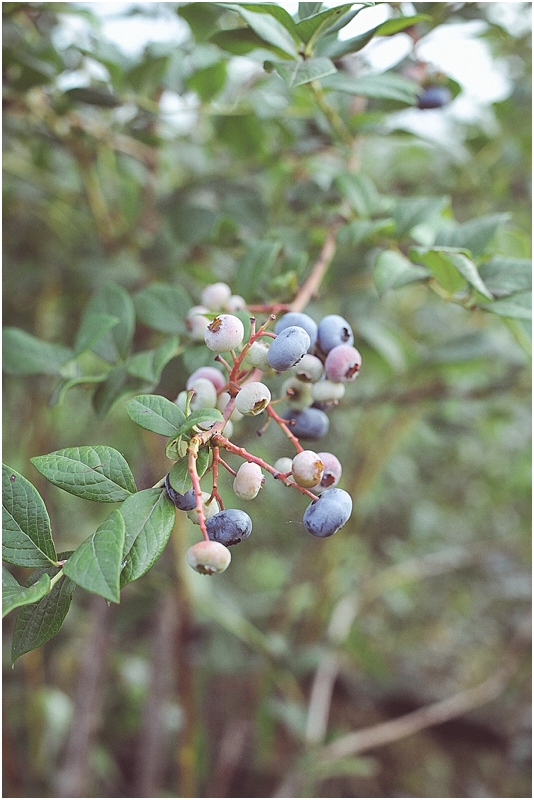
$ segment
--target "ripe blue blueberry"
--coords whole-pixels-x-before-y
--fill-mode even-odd
[[[318,343],[323,353],[327,354],[335,347],[344,344],[352,345],[354,340],[353,332],[349,323],[344,318],[339,315],[332,314],[324,317],[320,322],[318,328]]]
[[[281,331],[272,342],[267,355],[267,360],[270,366],[278,372],[282,372],[289,369],[300,361],[310,347],[310,337],[304,328],[297,326],[289,326]]]
[[[451,101],[452,97],[450,90],[444,86],[428,86],[419,96],[417,102],[418,108],[422,110],[439,108]]]
[[[317,408],[310,407],[302,410],[292,410],[287,412],[284,416],[285,420],[289,422],[289,429],[296,437],[311,440],[316,440],[321,438],[328,432],[329,426],[329,419],[325,412]]]
[[[314,346],[317,338],[317,333],[318,329],[317,324],[309,315],[301,312],[288,312],[281,317],[276,323],[274,331],[277,335],[283,330],[292,326],[297,326],[303,328],[308,334],[310,338],[310,348]]]
[[[165,478],[165,487],[168,496],[177,508],[184,511],[190,511],[196,507],[196,500],[193,487],[191,488],[184,494],[180,494],[170,485],[169,474],[167,474]]]
[[[218,542],[228,547],[237,544],[250,535],[252,528],[252,521],[247,513],[239,509],[227,509],[219,512],[206,521],[206,528],[210,540]]]
[[[346,491],[336,488],[326,490],[306,508],[303,519],[304,526],[309,533],[320,538],[326,538],[337,532],[347,521],[350,517],[352,512],[352,499]]]

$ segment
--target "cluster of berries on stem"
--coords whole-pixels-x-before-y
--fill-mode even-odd
[[[184,451],[190,488],[182,494],[173,485],[173,470],[163,480],[169,499],[199,527],[204,539],[189,548],[185,558],[195,570],[203,574],[219,573],[227,568],[232,557],[228,548],[250,537],[253,521],[244,510],[225,507],[219,491],[219,475],[221,468],[233,475],[233,493],[242,500],[255,499],[264,484],[266,473],[304,495],[310,500],[303,517],[304,528],[314,536],[323,538],[333,535],[346,523],[352,513],[352,500],[347,492],[337,487],[342,473],[341,464],[334,454],[305,448],[300,440],[316,441],[327,433],[329,426],[328,410],[343,397],[346,384],[353,381],[359,373],[361,361],[349,323],[338,314],[327,315],[317,324],[309,315],[280,306],[249,306],[224,283],[214,283],[203,290],[200,305],[190,309],[186,322],[191,339],[203,341],[223,370],[213,366],[200,367],[193,372],[175,402],[187,414],[204,408],[204,421],[194,427]],[[282,457],[272,465],[232,441],[233,427],[242,417],[263,415],[267,419],[258,433],[262,434],[271,423],[278,425],[295,449],[294,458]],[[261,310],[268,318],[257,328],[255,316],[250,316],[250,331],[247,340],[242,315]],[[285,377],[276,399],[265,381],[279,375]],[[237,471],[221,456],[222,451],[243,459]],[[208,468],[211,473],[211,491],[202,491],[201,480]],[[285,402],[287,409],[279,414],[276,405]]]

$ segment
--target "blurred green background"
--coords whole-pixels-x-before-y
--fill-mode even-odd
[[[181,514],[164,555],[146,576],[126,588],[117,607],[79,589],[60,634],[10,667],[11,615],[4,624],[4,797],[181,797],[528,797],[530,789],[530,381],[527,324],[448,303],[419,282],[379,297],[371,273],[378,248],[423,244],[436,227],[498,214],[480,245],[480,257],[530,258],[530,5],[515,2],[515,24],[500,24],[488,3],[385,4],[392,13],[429,15],[415,25],[414,42],[442,25],[467,25],[509,82],[507,96],[464,119],[451,108],[424,113],[386,98],[335,95],[333,105],[354,142],[351,160],[308,85],[292,88],[262,69],[266,51],[234,56],[218,47],[214,35],[236,25],[236,12],[211,4],[146,3],[117,9],[117,24],[140,21],[180,27],[175,41],[154,41],[133,55],[106,36],[95,8],[83,3],[3,3],[4,85],[4,322],[53,343],[70,345],[93,291],[113,281],[134,294],[155,282],[181,287],[197,303],[204,285],[221,279],[252,303],[290,301],[319,254],[328,226],[347,202],[339,180],[349,169],[362,171],[359,217],[339,231],[337,252],[317,296],[305,310],[318,321],[326,313],[340,313],[351,322],[364,361],[361,374],[332,414],[330,432],[319,448],[338,454],[344,469],[341,485],[354,497],[354,516],[334,538],[320,542],[307,535],[301,523],[305,499],[270,480],[250,505],[232,498],[229,479],[222,493],[253,516],[253,536],[233,551],[231,568],[210,580],[184,566],[183,554],[199,531]],[[46,500],[58,551],[72,549],[94,531],[109,511],[50,486],[28,461],[33,456],[83,444],[108,444],[126,455],[140,488],[153,485],[169,468],[161,437],[136,427],[124,412],[127,393],[104,416],[94,414],[90,385],[71,388],[61,404],[50,405],[56,380],[46,375],[7,376],[4,385],[4,461],[32,481]],[[405,735],[391,730],[383,744],[319,759],[324,745],[457,695],[459,706],[448,721]],[[181,335],[185,352],[166,365],[156,391],[174,400],[194,365],[211,356]],[[253,419],[236,428],[234,440],[271,463],[292,451],[280,431],[270,430],[259,440]],[[407,211],[412,198],[435,198],[403,232],[384,222],[393,203]],[[141,322],[134,331],[136,352],[156,347],[166,336]],[[433,72],[412,53],[394,67],[399,75]],[[365,48],[344,69],[365,67]],[[462,693],[482,685],[479,699]]]

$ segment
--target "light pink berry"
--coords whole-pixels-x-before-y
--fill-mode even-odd
[[[204,338],[206,344],[209,349],[217,353],[227,352],[233,350],[241,345],[244,337],[244,326],[242,322],[238,317],[228,314],[221,314],[214,318],[212,322],[208,325],[205,331]]]
[[[351,345],[347,344],[342,344],[333,348],[328,354],[325,361],[325,367],[326,377],[331,381],[344,383],[352,381],[357,377],[361,364],[361,356],[358,350]]]
[[[323,472],[323,463],[316,452],[309,450],[305,450],[300,452],[293,458],[292,467],[293,478],[298,485],[307,488],[314,486],[320,482]]]
[[[261,468],[258,464],[254,463],[245,462],[239,468],[233,483],[234,494],[241,499],[248,500],[255,498],[259,492],[264,482],[264,477]]]
[[[225,571],[231,562],[231,554],[228,548],[219,542],[203,540],[195,544],[188,549],[186,553],[186,559],[188,564],[195,570],[201,574],[211,575]]]

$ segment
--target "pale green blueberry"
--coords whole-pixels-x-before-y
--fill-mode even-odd
[[[220,511],[217,501],[214,498],[208,505],[207,502],[211,495],[206,492],[202,492],[202,509],[204,514],[204,518],[208,519]],[[195,524],[199,525],[199,516],[196,508],[186,512],[188,517]]]

